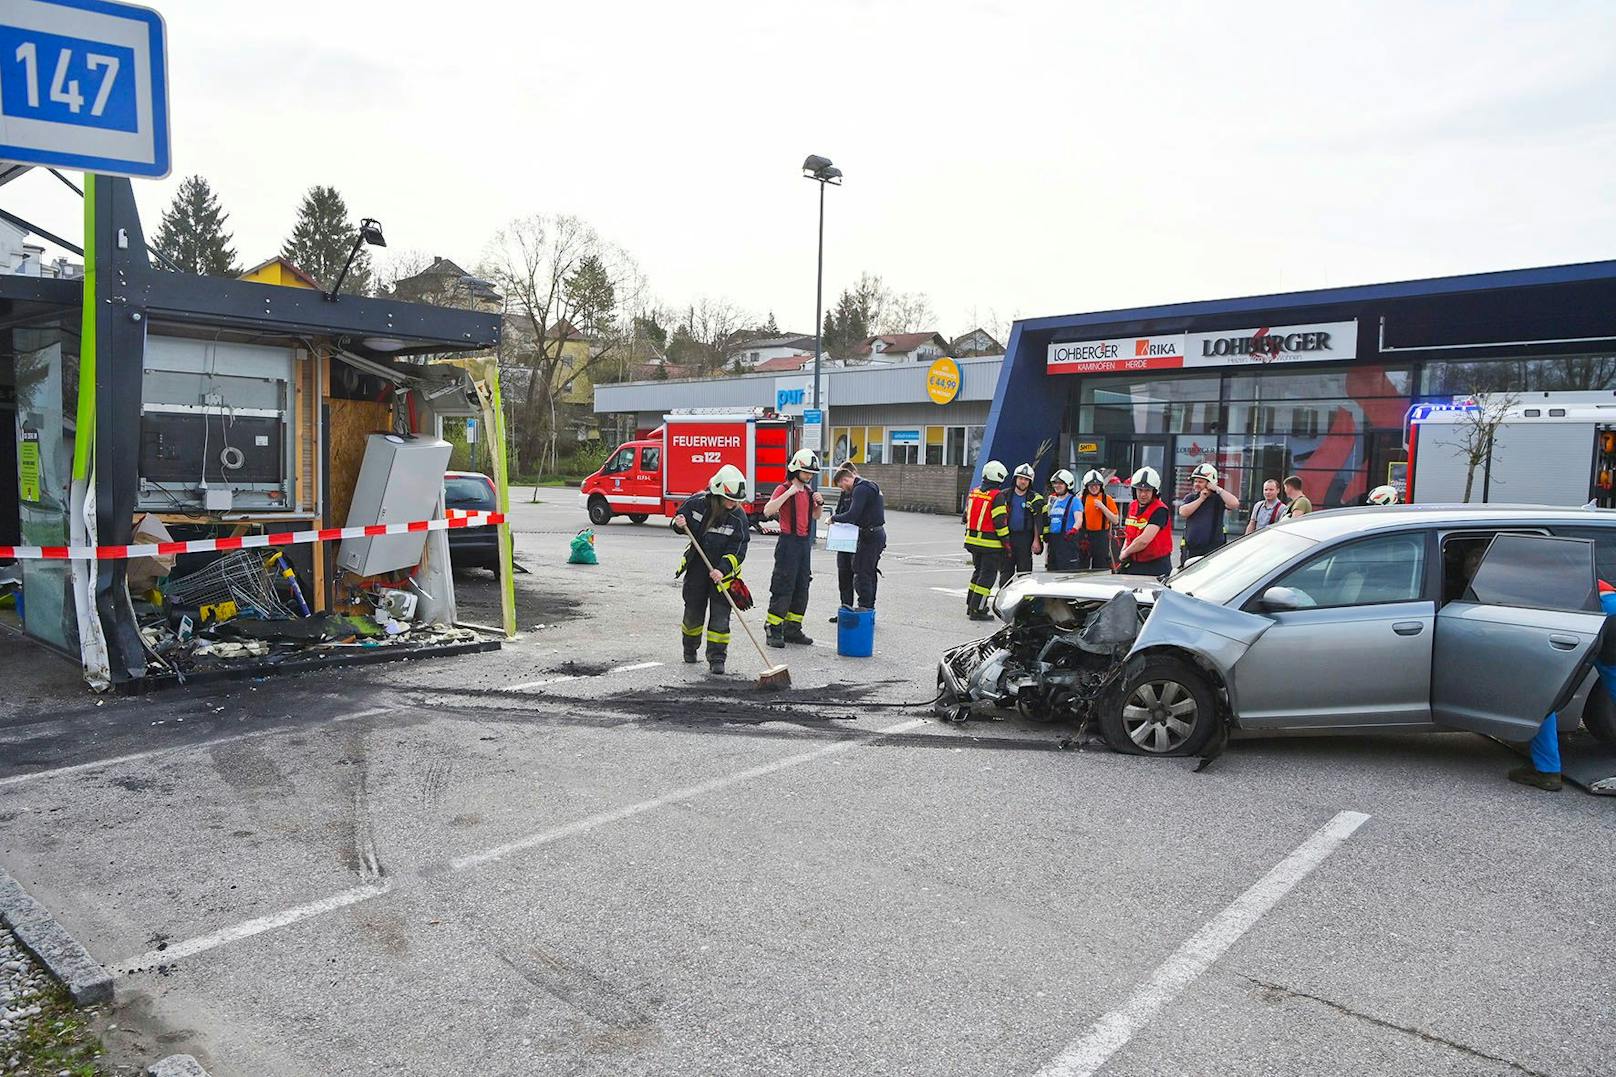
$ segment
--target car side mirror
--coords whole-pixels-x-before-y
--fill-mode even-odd
[[[1291,587],[1275,586],[1268,589],[1260,596],[1259,603],[1262,609],[1269,612],[1282,612],[1298,610],[1313,604],[1300,592]]]

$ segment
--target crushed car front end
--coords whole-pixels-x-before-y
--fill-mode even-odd
[[[1043,578],[1023,577],[1002,589],[993,607],[1005,626],[991,636],[945,651],[938,668],[938,713],[962,721],[977,710],[1014,709],[1029,720],[1086,723],[1122,673],[1125,658],[1138,637],[1160,584],[1138,578],[1092,575]]]

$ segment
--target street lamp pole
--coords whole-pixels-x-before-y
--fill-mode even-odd
[[[823,346],[823,274],[825,195],[826,185],[821,181],[819,188],[818,249],[817,259],[814,373],[812,400],[812,405],[815,410],[819,410],[821,405],[820,393],[821,366]]]
[[[821,408],[821,376],[823,345],[823,270],[825,203],[825,187],[830,184],[841,185],[842,173],[829,159],[818,155],[809,155],[802,164],[803,175],[820,183],[816,293],[815,343],[812,407],[818,412]]]

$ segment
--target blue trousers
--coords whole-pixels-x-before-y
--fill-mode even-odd
[[[1538,731],[1529,743],[1530,758],[1533,768],[1542,774],[1557,774],[1561,772],[1561,762],[1558,741],[1557,713],[1551,712],[1542,722]]]
[[[1541,773],[1560,773],[1562,768],[1558,744],[1557,713],[1549,713],[1528,745],[1533,767]],[[1597,661],[1593,664],[1598,672],[1601,686],[1616,703],[1616,666]]]

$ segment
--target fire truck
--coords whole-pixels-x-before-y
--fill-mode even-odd
[[[743,412],[728,410],[709,412],[694,409],[665,415],[662,424],[644,437],[625,443],[612,452],[603,466],[581,483],[581,500],[592,523],[603,526],[615,516],[626,516],[632,523],[644,523],[652,514],[671,518],[690,495],[704,491],[713,474],[726,463],[736,466],[746,478],[748,501],[743,505],[754,527],[762,523],[762,507],[776,486],[784,481],[795,438],[794,420],[763,409]]]
[[[1467,501],[1542,505],[1616,507],[1616,394],[1593,392],[1544,392],[1521,395],[1493,415],[1487,398],[1460,398],[1449,404],[1418,404],[1410,409],[1406,437],[1409,458],[1405,499],[1412,503],[1459,503]]]

